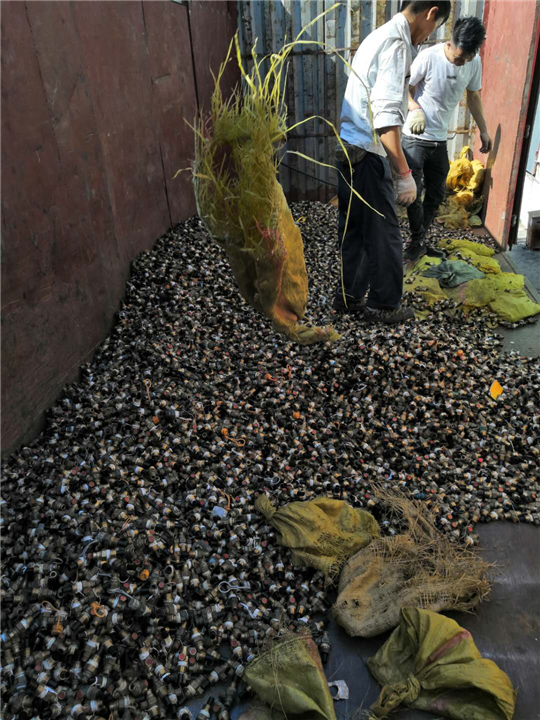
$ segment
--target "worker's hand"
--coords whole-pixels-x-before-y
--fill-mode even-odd
[[[487,131],[479,134],[482,142],[482,145],[479,152],[486,153],[491,152],[492,146],[492,141]]]
[[[417,187],[411,171],[410,169],[408,172],[402,175],[397,174],[394,176],[395,186],[397,196],[396,200],[397,204],[407,207],[414,202],[417,196]]]
[[[427,120],[426,116],[424,112],[421,108],[417,108],[409,113],[410,117],[409,123],[409,127],[412,133],[416,135],[423,134],[426,126]]]

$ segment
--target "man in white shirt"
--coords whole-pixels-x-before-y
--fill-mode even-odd
[[[353,168],[352,179],[348,163],[338,157],[338,178],[339,224],[338,232],[341,252],[341,276],[333,307],[340,312],[357,312],[368,320],[389,323],[402,322],[414,318],[414,310],[401,306],[403,286],[403,250],[395,204],[409,205],[416,197],[416,185],[401,146],[401,129],[407,113],[409,76],[416,45],[420,44],[448,18],[451,6],[448,0],[402,2],[402,11],[372,33],[363,41],[354,57],[342,107],[340,135],[347,147]],[[350,191],[348,181],[357,193],[379,213],[374,211]],[[349,204],[350,212],[346,233],[345,226]]]
[[[403,132],[403,150],[418,188],[417,198],[407,209],[411,232],[411,242],[404,256],[406,261],[414,261],[425,254],[442,257],[443,253],[429,246],[425,241],[426,234],[445,195],[445,183],[449,168],[447,141],[449,124],[456,107],[466,89],[468,106],[479,128],[482,142],[481,152],[486,153],[491,149],[491,141],[483,114],[482,104],[479,93],[482,85],[482,69],[481,60],[477,53],[485,39],[486,31],[480,20],[475,17],[459,18],[454,27],[451,42],[441,43],[419,53],[411,66],[409,113]],[[425,197],[422,203],[422,187],[425,187]]]

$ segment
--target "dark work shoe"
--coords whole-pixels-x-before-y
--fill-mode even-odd
[[[365,306],[365,299],[347,298],[347,304],[346,306],[342,296],[335,296],[333,304],[333,309],[338,312],[343,313],[347,313],[351,314],[358,313],[363,313]]]
[[[366,306],[364,312],[364,318],[368,321],[375,322],[379,322],[387,324],[395,324],[405,322],[409,320],[414,320],[415,316],[414,310],[412,308],[401,306],[396,309],[377,309]]]
[[[445,258],[446,256],[445,252],[433,246],[428,243],[426,243],[426,255],[429,257],[441,258]]]
[[[424,242],[418,243],[410,243],[403,256],[406,262],[415,262],[425,255],[431,257],[445,258],[444,252],[429,245]]]

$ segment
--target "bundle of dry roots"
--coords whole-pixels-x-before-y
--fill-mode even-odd
[[[383,503],[400,516],[407,528],[402,534],[376,539],[351,558],[343,569],[339,585],[339,594],[333,610],[336,620],[352,636],[372,637],[397,626],[401,608],[412,607],[436,611],[449,610],[470,611],[489,594],[490,588],[487,573],[490,566],[474,552],[465,547],[453,544],[435,528],[434,520],[425,506],[379,488],[377,493]]]

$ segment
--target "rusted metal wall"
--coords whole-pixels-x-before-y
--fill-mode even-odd
[[[212,87],[210,69],[216,72],[236,28],[236,5],[229,2],[138,2],[120,1],[2,3],[2,454],[34,435],[42,423],[43,414],[110,330],[129,272],[130,261],[175,223],[195,213],[195,205],[188,173],[171,180],[177,168],[185,167],[192,155],[192,136],[183,118],[193,119],[199,105],[207,105]],[[237,82],[229,72],[228,81]]]
[[[493,148],[488,157],[484,193],[486,197],[485,226],[502,247],[506,247],[512,219],[512,212],[531,87],[533,63],[540,36],[540,2],[536,0],[487,0],[485,20],[487,33],[487,40],[482,51],[484,70],[482,97],[484,112],[493,141]],[[476,151],[477,158],[484,162],[486,157]]]
[[[312,115],[321,115],[338,127],[342,102],[349,73],[347,66],[316,43],[324,42],[327,48],[336,49],[350,63],[358,47],[365,37],[399,11],[400,0],[343,0],[340,5],[310,27],[302,39],[314,41],[314,46],[302,45],[294,49],[289,69],[286,99],[291,125]],[[294,39],[303,27],[334,4],[334,0],[238,0],[239,35],[244,58],[249,68],[252,48],[260,55],[266,55],[281,48],[285,37],[289,40]],[[280,179],[290,200],[315,199],[326,200],[335,195],[337,180],[335,171],[290,154],[284,156],[281,166]],[[316,160],[330,164],[334,164],[336,143],[333,131],[324,121],[314,120],[298,127],[290,133],[286,149],[298,151]],[[452,118],[449,136],[449,155],[452,159],[474,136],[473,122],[463,97]],[[449,39],[454,20],[461,16],[474,15],[482,18],[485,0],[459,0],[454,4],[451,17],[425,45]]]

